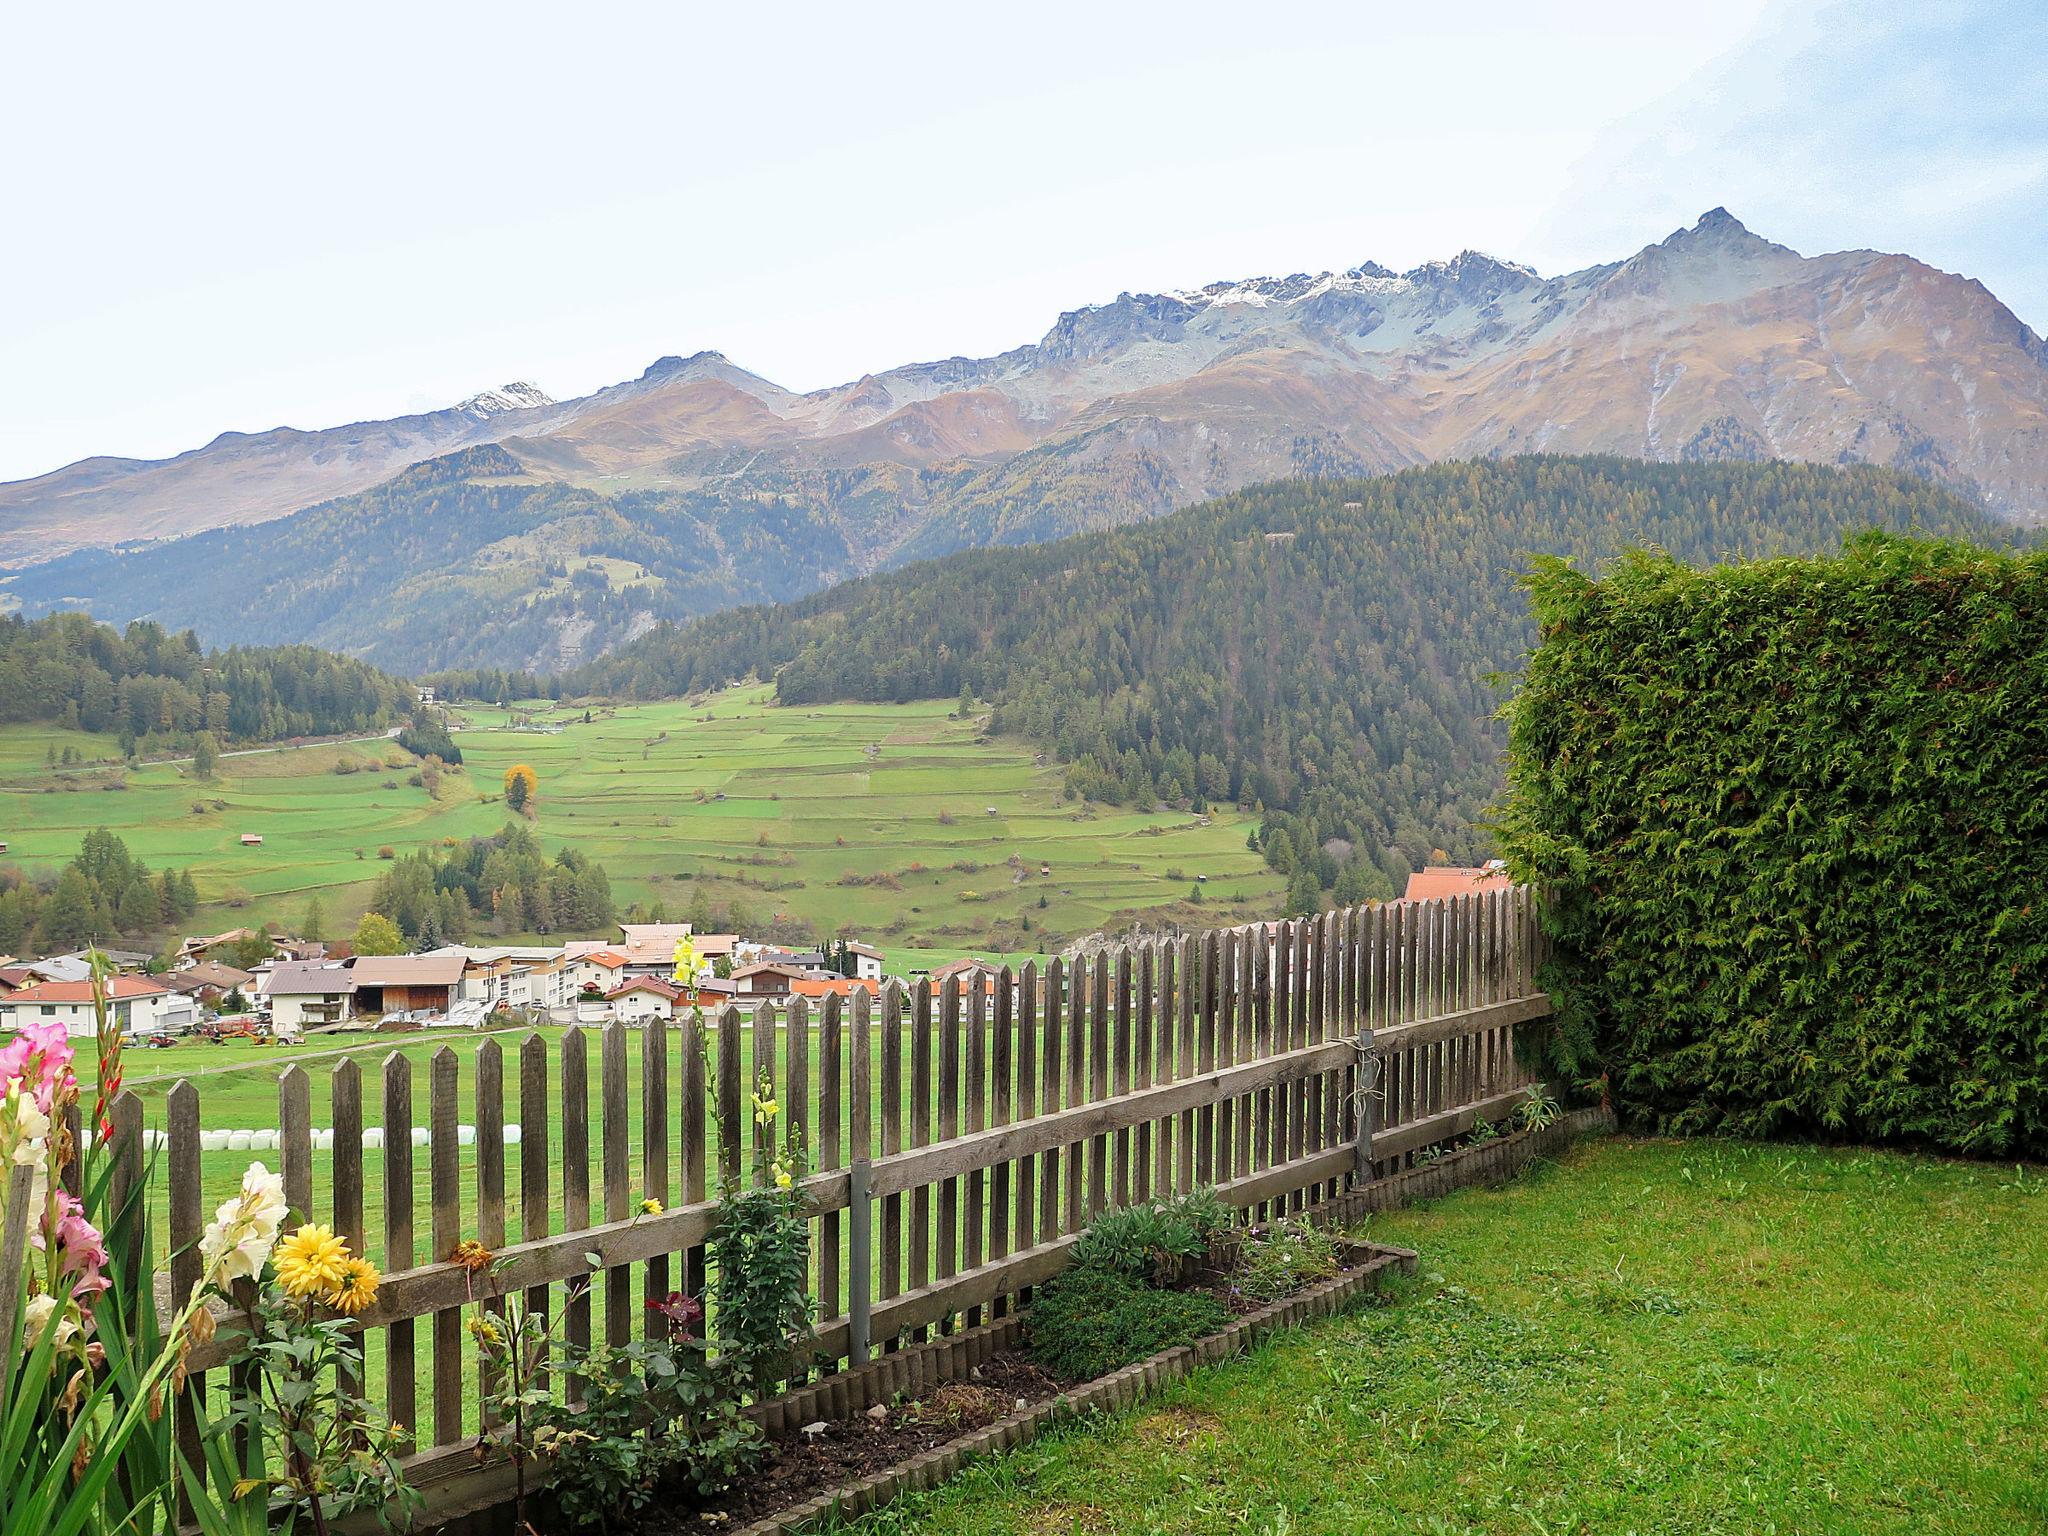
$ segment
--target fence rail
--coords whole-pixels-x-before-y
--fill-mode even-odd
[[[380,1260],[387,1277],[360,1323],[389,1414],[413,1429],[421,1468],[453,1467],[479,1431],[462,1320],[473,1278],[446,1257],[472,1236],[499,1255],[491,1290],[560,1310],[571,1341],[625,1343],[646,1299],[678,1287],[703,1295],[717,1179],[759,1177],[774,1153],[752,1122],[749,1094],[765,1075],[809,1153],[818,1367],[854,1366],[938,1329],[1002,1313],[1060,1269],[1077,1234],[1105,1207],[1210,1184],[1231,1204],[1261,1215],[1300,1209],[1406,1165],[1427,1149],[1508,1111],[1533,1079],[1516,1054],[1517,1034],[1550,1011],[1533,981],[1541,943],[1527,892],[1520,889],[1338,912],[1002,971],[993,985],[888,987],[880,994],[623,1027],[578,1030],[520,1041],[510,1070],[496,1038],[474,1048],[466,1123],[457,1053],[442,1047],[419,1073],[399,1051],[385,1059],[368,1108],[381,1117],[381,1146],[368,1145],[362,1068],[346,1059],[330,1071],[331,1145],[313,1146],[310,1074],[294,1064],[277,1081],[279,1152],[289,1200]],[[172,1295],[189,1292],[205,1213],[201,1088],[182,1080],[168,1092],[155,1175],[167,1184]],[[233,1363],[232,1329],[191,1355],[188,1400]],[[516,1188],[508,1188],[507,1086],[518,1113]],[[139,1165],[144,1118],[131,1100],[119,1118]],[[381,1195],[381,1232],[370,1238],[366,1194]],[[520,1240],[506,1242],[515,1199]]]

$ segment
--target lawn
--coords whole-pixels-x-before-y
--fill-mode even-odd
[[[823,936],[847,929],[871,937],[905,970],[969,953],[1024,955],[1137,913],[1170,909],[1205,926],[1274,911],[1280,884],[1245,841],[1252,820],[1234,813],[1139,812],[1065,801],[1062,771],[1021,742],[988,738],[945,703],[778,708],[758,684],[701,699],[546,715],[559,733],[512,730],[507,710],[471,709],[458,735],[467,771],[445,777],[438,799],[406,781],[412,765],[392,742],[310,747],[222,759],[213,780],[197,781],[188,763],[50,771],[45,756],[53,743],[92,759],[113,754],[110,740],[31,727],[0,729],[0,785],[9,806],[0,833],[10,859],[32,868],[59,866],[94,825],[112,827],[145,862],[192,868],[204,907],[196,929],[273,919],[295,926],[316,895],[332,928],[351,924],[370,897],[385,847],[401,853],[445,839],[491,833],[506,819],[497,797],[506,767],[524,761],[540,778],[537,827],[547,846],[577,845],[608,868],[620,908],[635,901],[682,916],[699,884],[715,901],[739,901],[762,919],[779,912],[808,919]],[[241,847],[243,832],[262,834],[262,847]]]
[[[1122,1416],[1068,1429],[857,1524],[858,1532],[1003,1533],[1415,1533],[1419,1536],[1710,1533],[1998,1533],[2048,1529],[2048,1175],[1851,1149],[1613,1139],[1585,1144],[1500,1191],[1470,1191],[1373,1222],[1370,1235],[1420,1250],[1422,1271],[1381,1305],[1281,1337],[1243,1361],[1200,1373]]]

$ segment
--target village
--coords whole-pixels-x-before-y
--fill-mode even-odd
[[[843,936],[822,948],[795,950],[732,933],[699,933],[687,922],[618,923],[618,937],[558,944],[447,945],[412,954],[356,955],[348,943],[307,940],[243,927],[182,940],[167,968],[152,974],[152,955],[118,948],[83,949],[34,961],[0,955],[0,1032],[57,1021],[74,1037],[91,1037],[97,1028],[92,956],[101,958],[105,1006],[124,1035],[143,1045],[168,1045],[189,1037],[291,1043],[317,1032],[621,1023],[632,1027],[704,1010],[878,993],[888,981],[956,983],[964,996],[975,988],[992,997],[1000,982],[1001,962],[970,956],[892,976],[881,948]],[[1434,867],[1414,874],[1397,904],[1508,888],[1508,878],[1497,861],[1481,868]]]
[[[415,955],[355,955],[348,945],[266,935],[244,928],[183,940],[168,970],[150,975],[148,954],[118,949],[83,950],[37,960],[0,962],[0,1031],[58,1021],[73,1036],[93,1035],[96,1018],[92,955],[103,958],[105,1006],[124,1034],[139,1042],[164,1045],[186,1037],[294,1041],[327,1030],[476,1028],[494,1025],[644,1023],[702,1009],[878,992],[885,979],[883,951],[857,940],[838,940],[825,949],[793,951],[731,933],[694,933],[689,923],[625,923],[615,939],[573,941],[558,945],[448,945]],[[971,957],[916,975],[993,987],[996,969]],[[244,957],[253,942],[270,953],[244,968],[221,956]]]

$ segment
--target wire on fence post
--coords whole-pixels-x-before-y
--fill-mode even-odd
[[[1375,1176],[1372,1146],[1379,1119],[1379,1083],[1381,1063],[1375,1052],[1375,1033],[1369,1026],[1361,1029],[1357,1041],[1359,1062],[1358,1083],[1358,1128],[1353,1183],[1358,1186],[1371,1182]]]

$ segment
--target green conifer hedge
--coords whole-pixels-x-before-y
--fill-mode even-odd
[[[1554,1066],[1580,1080],[1607,1074],[1618,1105],[1666,1130],[1908,1139],[1982,1155],[2048,1155],[2048,556],[1873,534],[1849,542],[1841,556],[1689,568],[1661,555],[1633,554],[1597,580],[1547,560],[1527,579],[1542,636],[1512,705],[1508,796],[1500,829],[1512,869],[1545,890],[1545,923],[1555,945],[1545,980],[1562,1006]]]

